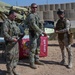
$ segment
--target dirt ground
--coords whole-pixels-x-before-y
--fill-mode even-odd
[[[36,65],[37,67],[37,69],[31,69],[29,66],[28,62],[29,62],[28,58],[27,58],[20,60],[18,65],[17,66],[16,71],[21,75],[75,75],[75,44],[74,42],[72,46],[73,58],[73,68],[72,69],[68,69],[67,66],[64,66],[60,64],[61,58],[61,53],[58,43],[58,41],[52,41],[54,40],[48,42],[48,56],[46,57],[40,57],[40,60],[46,64],[42,66],[43,65]],[[1,57],[1,51],[0,53],[0,75],[5,75],[6,73],[6,68],[4,58]],[[66,59],[67,60],[67,56]],[[67,65],[67,61],[66,62]],[[74,41],[75,43],[75,40]]]

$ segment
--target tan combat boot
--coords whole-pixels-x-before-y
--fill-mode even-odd
[[[72,63],[68,65],[68,68],[71,69],[72,67]]]
[[[71,69],[72,67],[72,56],[69,56],[68,63],[68,68]]]
[[[71,69],[72,67],[72,58],[73,54],[72,56],[72,51],[69,47],[68,50],[68,68]]]
[[[30,63],[30,67],[33,69],[37,69],[37,68],[34,63]]]

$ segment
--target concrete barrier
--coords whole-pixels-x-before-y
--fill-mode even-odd
[[[71,9],[75,9],[75,3],[71,3]]]
[[[41,21],[43,21],[43,11],[38,11],[39,16]]]
[[[55,22],[58,18],[57,11],[53,11],[54,20]]]
[[[75,20],[75,10],[73,9],[69,10],[65,10],[65,14],[66,18],[70,19],[71,20]]]
[[[55,10],[58,10],[60,8],[60,4],[55,4]]]
[[[44,7],[45,11],[49,11],[50,9],[50,5],[46,4],[48,5],[44,5]]]
[[[60,9],[65,10],[66,9],[66,5],[64,4],[60,4]]]
[[[67,9],[71,10],[71,3],[67,3],[65,4],[66,6],[66,11]]]
[[[45,11],[44,5],[39,5],[39,11]]]
[[[43,19],[45,20],[54,21],[53,11],[44,11],[43,14]]]
[[[53,4],[50,5],[50,10],[55,10],[55,5]]]

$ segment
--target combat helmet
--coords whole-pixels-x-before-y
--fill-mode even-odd
[[[60,15],[64,13],[64,10],[58,9],[57,14]]]

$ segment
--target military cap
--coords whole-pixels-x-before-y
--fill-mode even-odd
[[[64,13],[64,11],[59,9],[58,8],[57,14],[59,14],[59,15],[63,13]]]

